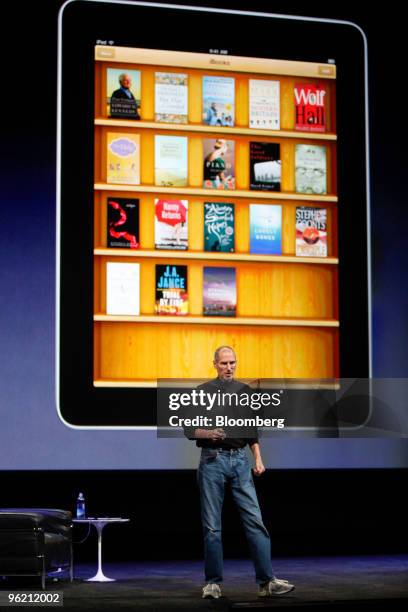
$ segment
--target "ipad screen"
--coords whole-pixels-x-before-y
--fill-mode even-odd
[[[213,376],[212,360],[215,349],[223,344],[234,347],[238,361],[237,377],[244,379],[329,379],[370,375],[370,331],[367,189],[365,55],[362,35],[352,25],[200,9],[117,3],[76,2],[66,5],[62,18],[60,81],[60,220],[58,401],[65,420],[80,425],[155,426],[156,386],[161,379],[201,379]],[[172,24],[158,35],[157,18]]]

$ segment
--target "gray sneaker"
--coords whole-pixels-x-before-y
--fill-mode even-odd
[[[295,587],[294,585],[285,580],[275,578],[263,585],[259,585],[258,596],[261,597],[269,597],[282,595],[291,592]]]
[[[212,598],[217,599],[221,597],[221,589],[219,585],[215,583],[208,583],[203,587],[202,592],[202,598]]]

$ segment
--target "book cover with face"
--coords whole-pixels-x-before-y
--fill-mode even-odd
[[[327,193],[326,146],[297,144],[295,150],[295,187],[297,193],[305,193],[321,195]]]
[[[327,257],[327,209],[316,207],[296,207],[296,256],[322,257]]]
[[[106,73],[107,115],[113,118],[119,118],[135,120],[140,120],[141,96],[141,72],[138,70],[126,70],[114,68],[108,68]]]
[[[210,126],[234,126],[235,118],[235,78],[231,77],[203,76],[203,122]]]
[[[224,190],[235,189],[235,141],[219,138],[215,139],[203,139],[204,170],[204,180],[203,187],[209,189],[217,189]]]

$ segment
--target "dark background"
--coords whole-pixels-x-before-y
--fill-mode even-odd
[[[395,554],[407,553],[408,537],[406,526],[406,470],[269,470],[255,482],[264,520],[271,535],[273,556],[287,556]],[[129,525],[108,526],[104,539],[104,558],[108,561],[202,558],[202,543],[199,498],[195,472],[191,470],[170,471],[133,471],[56,472],[6,473],[1,476],[1,487],[14,506],[57,507],[72,509],[74,497],[79,490],[85,491],[88,516],[122,516],[131,518]],[[249,553],[237,510],[227,489],[223,511],[223,537],[225,558],[248,557]],[[85,543],[74,547],[75,560],[96,560],[95,532]],[[77,525],[74,529],[74,540],[79,541],[85,537],[88,528]]]
[[[2,421],[19,416],[7,412],[13,396],[32,370],[32,356],[21,349],[18,339],[25,337],[42,346],[49,355],[53,353],[55,210],[57,17],[60,1],[43,0],[38,2],[7,3],[7,16],[3,24],[3,83],[1,194],[3,201],[0,210],[3,239],[0,243],[2,365],[0,376],[3,389],[0,399]],[[408,369],[407,284],[405,165],[406,149],[404,103],[406,27],[396,3],[389,2],[379,11],[350,2],[315,3],[262,1],[224,2],[195,2],[199,5],[343,19],[358,23],[367,34],[369,53],[369,82],[372,215],[374,376],[383,377],[406,377]],[[407,469],[349,470],[270,470],[257,484],[265,519],[272,532],[274,554],[332,554],[404,552],[407,546],[405,491]],[[193,471],[138,471],[69,472],[0,472],[1,506],[34,506],[72,508],[78,490],[85,490],[89,514],[131,516],[131,525],[114,528],[123,532],[106,540],[105,552],[111,558],[168,558],[201,556],[201,543],[198,498]],[[225,526],[226,556],[243,555],[243,537],[236,514],[227,501],[228,522]],[[80,557],[95,556],[93,542],[78,549]],[[37,380],[39,397],[45,384],[53,385],[53,371],[47,380]],[[36,313],[41,311],[43,320],[36,326]],[[18,455],[19,437],[13,441]],[[31,449],[35,460],[36,445]]]

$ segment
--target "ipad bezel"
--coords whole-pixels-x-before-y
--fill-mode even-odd
[[[113,40],[116,46],[132,46],[208,53],[210,48],[226,48],[231,55],[322,62],[335,59],[337,70],[337,101],[339,228],[339,333],[340,375],[346,378],[371,376],[371,292],[368,130],[367,42],[361,28],[349,22],[220,9],[134,2],[128,3],[71,0],[61,8],[59,18],[57,187],[57,291],[56,398],[58,414],[66,425],[82,428],[120,428],[155,429],[156,390],[147,388],[98,388],[93,385],[93,206],[77,208],[75,202],[93,202],[94,74],[94,48],[98,41]],[[153,23],[172,18],[171,33],[163,37],[161,29],[159,39]],[[176,35],[187,25],[188,36],[183,39]],[[211,29],[214,19],[223,39]],[[274,28],[274,37],[265,37],[271,24]],[[133,24],[142,22],[145,26],[134,32]],[[199,18],[200,28],[192,27]],[[73,167],[74,158],[78,168]]]

